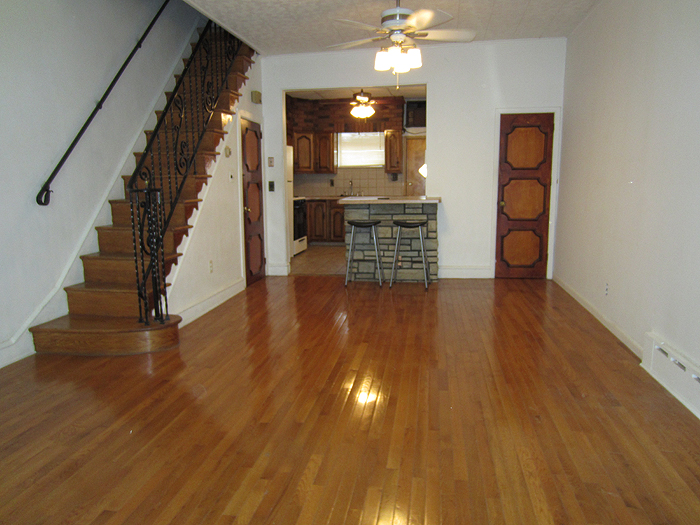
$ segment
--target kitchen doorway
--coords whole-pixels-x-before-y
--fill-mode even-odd
[[[425,140],[425,108],[427,85],[378,86],[361,86],[342,88],[287,91],[285,105],[287,128],[287,144],[295,148],[293,169],[287,189],[292,191],[291,199],[304,198],[307,204],[307,250],[290,257],[290,275],[344,275],[346,267],[346,249],[343,237],[344,223],[342,206],[335,206],[338,199],[346,195],[385,196],[415,195],[425,191],[425,177],[417,171],[424,164]],[[400,156],[397,169],[393,163],[358,165],[340,163],[337,143],[341,133],[380,133],[388,130],[398,130]],[[354,95],[362,90],[371,95],[376,111],[375,123],[371,116],[359,123],[349,115]],[[332,156],[327,154],[326,143],[335,145]],[[408,185],[408,170],[415,172]],[[335,162],[329,167],[326,158],[334,158]],[[402,97],[403,101],[397,105],[395,97]],[[298,157],[296,151],[304,152],[303,157]],[[327,141],[328,135],[336,140]],[[402,108],[401,113],[392,108]]]

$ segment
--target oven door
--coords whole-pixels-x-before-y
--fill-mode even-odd
[[[296,255],[307,248],[307,224],[306,203],[305,199],[295,199],[293,202],[293,226],[294,248],[293,253]]]

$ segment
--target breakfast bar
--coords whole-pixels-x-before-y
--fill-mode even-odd
[[[438,270],[438,252],[437,207],[441,201],[441,197],[409,196],[388,197],[378,196],[350,196],[339,199],[338,204],[343,205],[346,224],[345,242],[347,251],[350,241],[350,228],[347,224],[347,220],[380,220],[377,230],[378,242],[383,272],[383,280],[389,280],[393,261],[398,227],[394,225],[394,220],[427,220],[426,230],[424,230],[425,244],[429,265],[431,282],[437,280]],[[402,230],[400,257],[395,281],[424,281],[423,264],[421,255],[419,233],[417,229]],[[355,251],[351,272],[354,280],[377,280],[377,274],[375,250],[369,229],[355,233]]]

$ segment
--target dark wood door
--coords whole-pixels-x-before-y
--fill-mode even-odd
[[[263,190],[261,144],[261,129],[259,124],[241,118],[242,136],[242,161],[244,216],[244,224],[246,272],[246,283],[249,285],[261,279],[265,274],[264,235],[263,220]]]
[[[501,114],[496,259],[496,277],[515,278],[546,278],[548,246],[549,202],[551,180],[554,113],[536,114]]]
[[[406,164],[405,168],[406,182],[406,195],[411,196],[425,196],[426,178],[417,171],[422,167],[425,162],[425,153],[426,141],[425,137],[417,137],[406,139]]]

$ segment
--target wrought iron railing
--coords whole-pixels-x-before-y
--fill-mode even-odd
[[[167,259],[163,240],[174,214],[187,180],[197,169],[197,154],[219,99],[228,83],[236,57],[243,45],[240,41],[212,22],[208,22],[167,103],[151,135],[127,186],[131,208],[135,264],[139,303],[140,321],[149,324],[152,320],[163,323],[169,319],[166,290]]]

